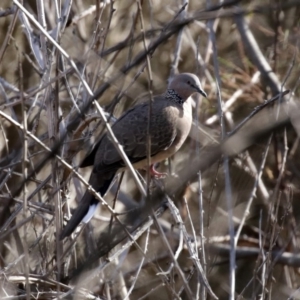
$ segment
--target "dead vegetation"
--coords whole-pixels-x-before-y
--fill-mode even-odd
[[[300,1],[227,1],[223,2],[199,1],[79,1],[18,1],[1,1],[0,18],[0,255],[0,299],[215,299],[300,299],[299,254],[300,180],[299,127],[299,25]],[[145,171],[137,178],[150,194],[144,198],[130,172],[121,175],[104,199],[98,199],[102,204],[94,219],[68,239],[59,242],[59,233],[86,189],[89,170],[77,168],[80,162],[106,127],[125,110],[139,101],[164,90],[169,77],[178,72],[192,72],[199,76],[209,99],[195,99],[194,123],[189,139],[178,153],[158,167],[170,174],[165,180],[153,180],[147,188]]]

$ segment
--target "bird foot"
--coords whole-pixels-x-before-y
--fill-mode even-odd
[[[151,176],[156,177],[154,178],[160,179],[164,178],[169,174],[165,173],[161,173],[156,170],[154,165],[152,164],[150,167],[149,171],[150,171]]]

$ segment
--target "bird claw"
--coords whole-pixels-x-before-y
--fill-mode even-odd
[[[157,179],[162,179],[166,178],[168,174],[166,173],[158,173],[160,174],[156,174],[153,176]]]
[[[165,173],[161,173],[156,170],[153,164],[152,166],[151,164],[150,168],[150,172],[151,176],[152,176],[157,179],[161,179],[166,178],[166,176],[169,174]]]

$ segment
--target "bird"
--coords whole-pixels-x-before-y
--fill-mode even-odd
[[[207,95],[202,88],[199,78],[195,74],[189,73],[180,73],[173,76],[170,80],[166,90],[163,94],[154,96],[152,103],[148,101],[136,105],[124,113],[112,126],[112,130],[119,143],[123,146],[124,151],[135,169],[140,169],[150,167],[150,173],[155,176],[159,177],[165,175],[155,170],[154,165],[159,162],[171,156],[178,151],[187,138],[191,128],[192,122],[192,101],[191,97],[194,93],[198,93],[207,98]],[[89,166],[93,166],[89,181],[89,183],[102,197],[106,194],[116,175],[121,171],[125,170],[125,163],[107,133],[101,137],[92,150],[85,158],[80,165],[81,169]],[[79,203],[77,208],[60,235],[60,240],[70,235],[82,221],[87,222],[91,219],[99,202],[91,193],[87,190]],[[147,132],[150,136],[150,166],[148,166],[147,153],[147,147],[148,143]],[[149,110],[151,104],[151,110],[150,121],[149,120]]]

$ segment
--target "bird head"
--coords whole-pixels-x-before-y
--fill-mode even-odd
[[[177,92],[177,94],[185,100],[187,100],[192,94],[197,93],[201,94],[202,96],[207,97],[207,95],[202,88],[201,84],[198,77],[196,75],[189,73],[182,73],[174,76],[171,80],[168,86],[168,89],[171,89]]]

